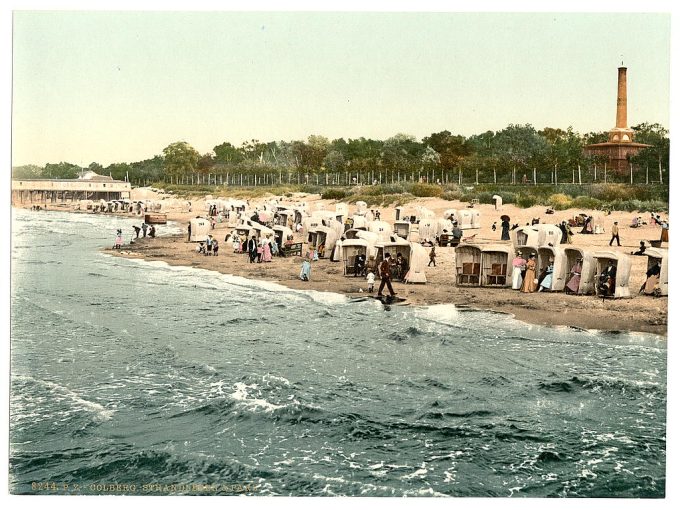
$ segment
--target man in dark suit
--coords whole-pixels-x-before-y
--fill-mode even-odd
[[[249,241],[247,247],[249,255],[249,261],[250,263],[254,263],[256,258],[257,258],[257,242],[256,237],[254,234]]]
[[[392,287],[391,282],[391,274],[390,269],[391,263],[390,254],[386,253],[384,258],[379,267],[379,275],[381,278],[381,282],[379,287],[377,296],[382,298],[382,291],[386,285],[392,297],[396,295]]]

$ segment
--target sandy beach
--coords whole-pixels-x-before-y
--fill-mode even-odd
[[[395,291],[413,306],[451,303],[461,306],[507,313],[526,323],[601,330],[646,332],[667,335],[667,297],[656,298],[636,294],[645,279],[647,257],[632,256],[630,284],[632,299],[599,299],[593,296],[566,295],[562,292],[525,294],[510,289],[463,287],[455,286],[454,248],[437,246],[437,266],[426,268],[427,284],[394,283]],[[249,278],[275,282],[290,288],[334,292],[354,297],[368,296],[365,279],[344,276],[340,263],[323,259],[313,263],[311,281],[301,281],[298,277],[302,259],[298,257],[274,257],[272,262],[250,264],[246,255],[233,253],[231,244],[222,241],[234,229],[225,223],[218,223],[212,233],[221,243],[218,257],[196,254],[196,243],[189,243],[186,236],[163,236],[163,225],[157,226],[160,237],[140,239],[120,250],[106,250],[117,256],[165,261],[169,264],[202,268]],[[640,241],[659,240],[661,227],[649,225],[649,213],[613,212],[604,219],[605,234],[593,235],[574,234],[573,246],[594,249],[606,249],[611,238],[609,231],[614,221],[618,221],[622,246],[611,248],[616,251],[629,254],[638,248]],[[551,215],[545,215],[545,206],[522,209],[507,204],[497,211],[493,205],[475,205],[481,213],[481,229],[465,230],[465,236],[475,234],[474,243],[497,243],[500,239],[500,229],[492,232],[491,225],[503,214],[509,215],[512,223],[524,225],[534,218],[541,218],[541,223],[558,223],[586,210],[557,211]],[[192,210],[168,211],[168,220],[180,223],[185,230],[189,219],[201,215],[206,216],[205,199],[192,200]],[[465,208],[467,204],[428,198],[411,202],[408,206],[425,206],[441,218],[444,210]],[[320,201],[327,210],[333,210],[336,203],[312,195],[295,198],[317,208]],[[394,207],[380,208],[382,219],[392,222],[395,217]],[[635,229],[628,227],[633,216],[641,216],[648,224]],[[137,199],[158,198],[155,193],[142,189],[136,191]],[[294,242],[302,242],[304,236],[298,233]],[[260,201],[250,201],[252,206]]]

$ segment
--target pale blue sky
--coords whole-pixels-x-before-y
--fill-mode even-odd
[[[609,130],[615,123],[617,67],[623,59],[628,69],[628,123],[659,122],[669,128],[669,14],[578,14],[409,13],[67,12],[14,12],[13,65],[13,165],[67,161],[77,164],[131,162],[152,157],[173,141],[186,140],[203,154],[226,140],[238,146],[244,139],[275,140],[306,139],[309,134],[348,138],[367,137],[384,139],[401,131],[419,138],[444,129],[466,136],[516,123],[575,129],[581,132]]]

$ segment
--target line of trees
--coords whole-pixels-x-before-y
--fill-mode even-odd
[[[94,162],[85,169],[117,179],[140,183],[160,182],[192,184],[207,183],[241,185],[267,182],[272,184],[301,182],[320,184],[352,184],[357,177],[364,183],[414,179],[447,182],[484,182],[507,181],[521,183],[526,174],[531,181],[536,168],[538,182],[569,181],[579,167],[593,179],[593,170],[599,166],[600,174],[594,180],[602,180],[606,157],[585,155],[585,145],[607,141],[607,132],[580,134],[571,129],[547,128],[540,130],[528,125],[511,125],[500,131],[489,131],[467,137],[446,131],[431,134],[419,141],[413,136],[399,133],[383,141],[363,138],[330,140],[324,136],[312,135],[306,140],[261,142],[252,138],[237,147],[226,141],[214,147],[210,153],[201,154],[185,141],[178,141],[164,148],[161,155],[140,162],[112,164],[106,167]],[[639,171],[644,170],[658,183],[660,168],[664,173],[663,182],[667,183],[670,143],[667,130],[662,125],[644,123],[633,127],[636,141],[651,145],[629,161]],[[84,168],[70,163],[47,163],[44,167],[29,165],[13,168],[13,178],[76,178]],[[623,171],[618,175],[610,169],[609,180],[626,182],[629,171]]]

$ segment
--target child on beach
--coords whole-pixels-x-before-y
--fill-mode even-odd
[[[123,242],[122,233],[122,229],[117,229],[114,247],[114,249],[121,249]]]
[[[219,247],[218,242],[215,238],[212,243],[212,246],[213,256],[218,256],[218,249]]]
[[[369,271],[366,277],[368,285],[368,292],[373,293],[374,289],[375,275],[372,270],[369,270]]]
[[[432,263],[436,268],[436,256],[435,247],[433,244],[430,252],[429,255],[429,261],[428,266],[429,268]]]

